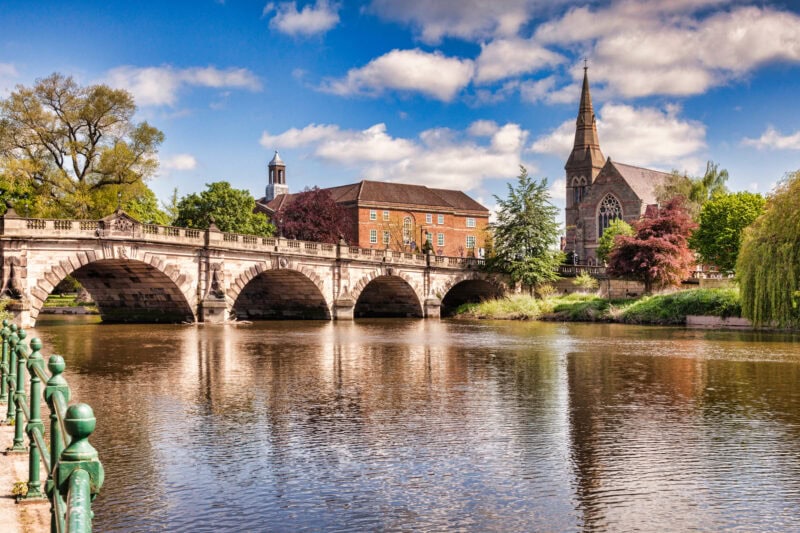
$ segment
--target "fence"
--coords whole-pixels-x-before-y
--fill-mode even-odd
[[[96,420],[90,406],[80,403],[69,406],[70,390],[64,377],[65,361],[60,355],[51,355],[46,363],[49,373],[45,369],[45,360],[41,353],[42,343],[35,337],[26,345],[27,332],[3,319],[0,335],[2,339],[2,362],[0,366],[0,403],[7,403],[6,423],[15,427],[13,442],[5,453],[29,454],[29,473],[26,492],[17,495],[18,500],[49,500],[51,511],[51,532],[91,532],[92,509],[90,504],[103,485],[104,471],[96,451],[87,440],[95,428]],[[41,418],[43,399],[50,411],[49,446],[45,439],[45,425]],[[41,482],[41,464],[45,468],[47,480],[43,491]],[[26,393],[26,382],[29,378],[30,397]]]

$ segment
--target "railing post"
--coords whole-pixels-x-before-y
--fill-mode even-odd
[[[75,404],[67,409],[65,420],[66,431],[71,436],[71,443],[62,451],[56,470],[56,488],[67,503],[66,513],[67,531],[91,531],[91,521],[92,517],[91,502],[102,487],[104,479],[104,471],[96,451],[87,440],[97,426],[92,408],[86,404]]]
[[[5,404],[8,400],[7,396],[8,392],[8,381],[9,367],[8,338],[11,332],[9,325],[9,320],[5,319],[2,322],[2,328],[0,331],[0,335],[2,338],[2,359],[0,362],[0,404]]]
[[[50,410],[50,457],[51,471],[45,489],[48,496],[51,500],[51,533],[55,533],[60,530],[56,523],[64,518],[57,515],[57,509],[64,510],[64,501],[59,491],[55,489],[55,469],[65,445],[65,440],[67,436],[62,433],[62,427],[59,421],[59,411],[66,407],[69,401],[71,393],[63,374],[65,367],[64,359],[59,355],[51,355],[48,361],[48,368],[51,375],[45,387],[44,396]],[[66,413],[61,412],[62,417]]]
[[[37,499],[42,499],[44,495],[41,489],[41,476],[40,472],[41,454],[46,453],[46,450],[41,450],[35,437],[34,433],[38,430],[42,439],[44,435],[44,425],[41,418],[42,383],[36,370],[44,370],[44,360],[41,354],[42,343],[39,338],[33,338],[30,342],[31,353],[27,359],[27,367],[31,377],[30,382],[30,415],[26,429],[30,444],[28,490],[24,499],[28,500]]]
[[[17,370],[15,391],[14,395],[15,407],[15,428],[13,444],[11,448],[7,450],[7,453],[26,453],[29,449],[25,446],[24,437],[24,416],[23,405],[26,401],[25,384],[27,349],[24,340],[27,335],[23,329],[19,329],[17,334],[18,340],[15,351],[17,356]]]
[[[16,345],[18,341],[18,337],[16,333],[17,329],[17,325],[13,324],[9,328],[11,332],[8,339],[9,347],[9,373],[7,379],[8,386],[7,399],[7,414],[5,424],[10,425],[14,423],[14,398],[16,383],[16,372],[17,366]]]

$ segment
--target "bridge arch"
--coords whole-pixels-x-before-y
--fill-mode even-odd
[[[77,279],[93,298],[104,322],[172,323],[196,320],[194,288],[193,280],[177,267],[154,255],[146,254],[143,259],[131,258],[124,254],[114,257],[98,257],[92,252],[80,252],[60,261],[51,267],[36,281],[32,292],[30,316],[34,323],[40,313],[46,299],[58,283],[69,274]]]
[[[354,318],[373,317],[409,317],[420,318],[424,316],[419,286],[407,274],[391,269],[378,269],[364,276],[352,287],[351,296],[355,303]]]
[[[441,317],[451,316],[459,306],[468,303],[476,303],[488,299],[497,298],[503,295],[506,291],[504,284],[492,276],[478,272],[472,272],[449,278],[441,284],[435,292],[441,299]]]
[[[226,292],[226,297],[233,316],[242,319],[308,319],[331,320],[331,304],[325,296],[324,282],[313,269],[302,265],[289,264],[282,268],[275,268],[263,262],[250,267],[238,275]]]

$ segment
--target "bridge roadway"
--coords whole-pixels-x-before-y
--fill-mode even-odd
[[[215,226],[204,230],[142,224],[121,211],[101,220],[51,220],[23,218],[11,210],[0,221],[0,253],[2,257],[2,295],[11,299],[8,308],[24,327],[33,327],[47,297],[68,274],[76,278],[93,297],[105,322],[222,322],[233,319],[346,319],[391,316],[437,317],[460,304],[506,293],[508,286],[504,278],[480,271],[481,259],[447,257],[352,247],[342,242],[336,245],[220,232]]]

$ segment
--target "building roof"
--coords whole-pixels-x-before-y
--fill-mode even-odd
[[[670,178],[672,174],[611,161],[609,157],[608,163],[614,166],[618,172],[640,199],[647,205],[658,203],[656,197],[658,187],[664,184],[666,180]]]
[[[357,183],[333,187],[326,189],[337,203],[391,204],[451,211],[476,211],[485,212],[488,216],[488,209],[477,202],[461,191],[442,189],[435,189],[420,185],[416,185],[363,180]],[[279,195],[269,202],[265,202],[263,198],[257,201],[260,206],[270,212],[275,212],[292,200],[295,194]]]
[[[277,150],[276,149],[274,156],[271,161],[270,161],[268,166],[273,166],[280,165],[285,166],[284,162],[280,157]]]

